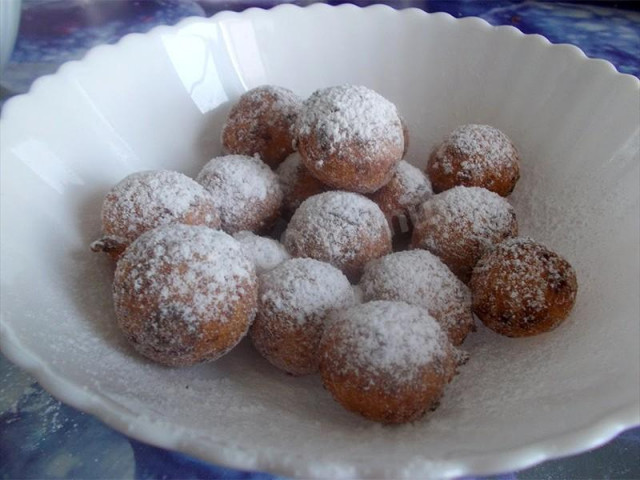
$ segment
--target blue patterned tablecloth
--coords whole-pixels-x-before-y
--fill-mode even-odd
[[[166,479],[210,478],[266,480],[276,478],[269,474],[231,470],[211,465],[181,454],[145,445],[116,432],[92,416],[78,411],[57,401],[41,388],[34,379],[0,356],[0,478],[75,478]],[[281,2],[264,0],[252,1],[176,0],[23,0],[22,17],[18,39],[10,63],[0,79],[1,101],[11,94],[25,92],[36,77],[54,72],[63,61],[81,58],[90,47],[103,43],[113,43],[127,33],[144,32],[157,25],[174,23],[187,16],[210,16],[222,10],[242,10],[251,6],[270,7]],[[555,43],[577,44],[588,56],[608,59],[621,72],[640,76],[640,5],[636,2],[574,2],[570,3],[505,1],[439,0],[428,1],[404,0],[380,2],[354,1],[359,5],[385,3],[397,8],[416,7],[432,12],[445,11],[457,17],[478,16],[495,25],[512,25],[527,33],[540,33]],[[522,471],[506,473],[492,478],[565,480],[595,478],[640,480],[640,427],[623,433],[604,446],[576,456],[547,462]],[[316,2],[293,1],[300,6]],[[332,1],[324,3],[337,4],[346,2]]]

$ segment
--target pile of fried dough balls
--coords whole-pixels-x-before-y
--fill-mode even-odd
[[[467,355],[458,348],[474,328],[474,314],[491,330],[510,337],[532,336],[554,329],[569,315],[576,298],[577,285],[575,271],[565,259],[530,238],[519,237],[515,211],[507,199],[520,177],[520,157],[508,136],[492,126],[472,124],[459,126],[434,147],[424,172],[403,159],[409,145],[409,129],[393,103],[365,86],[342,85],[317,90],[304,101],[288,89],[265,85],[244,93],[231,109],[221,133],[224,155],[211,159],[194,179],[176,171],[146,171],[130,174],[107,193],[102,210],[103,236],[92,244],[92,250],[105,252],[118,261],[112,286],[117,324],[131,344],[141,355],[167,366],[179,367],[214,360],[229,352],[247,333],[258,352],[274,366],[293,376],[320,373],[326,389],[346,408],[376,422],[395,423],[414,421],[435,407]]]

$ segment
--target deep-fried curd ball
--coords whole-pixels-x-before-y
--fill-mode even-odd
[[[308,257],[327,262],[342,270],[352,280],[358,280],[366,262],[391,252],[391,233],[384,214],[374,202],[359,194],[339,191],[330,191],[310,197],[301,204],[291,219],[285,232],[283,242],[288,252],[294,257]]]
[[[468,287],[458,279],[440,259],[426,250],[417,249],[408,251],[396,252],[372,261],[367,264],[359,285],[363,293],[363,301],[379,300],[402,301],[426,308],[431,316],[436,319],[454,345],[460,345],[466,337],[475,327],[471,307],[471,295]]]
[[[569,315],[575,303],[577,291],[577,281],[575,271],[566,260],[553,251],[529,238],[511,238],[499,244],[484,254],[474,269],[470,285],[473,296],[473,310],[480,320],[489,328],[500,334],[512,337],[532,336],[552,330],[562,323]]]
[[[177,223],[196,225],[203,225],[213,228],[220,228],[220,218],[214,201],[205,189],[192,179],[178,172],[162,170],[136,172],[124,178],[108,192],[104,200],[101,213],[103,237],[91,244],[92,251],[102,251],[117,259],[131,242],[144,232],[162,225]]]
[[[268,165],[273,168],[280,164],[284,159],[294,151],[292,127],[296,120],[302,105],[302,99],[286,88],[269,85],[265,85],[250,90],[243,94],[232,108],[222,130],[222,145],[227,153],[251,156],[258,155]]]
[[[483,253],[491,246],[517,234],[517,223],[514,209],[504,198],[495,193],[479,187],[465,187],[459,186],[436,195],[420,206],[414,218],[414,227],[411,246],[428,250],[437,256],[464,282],[468,284],[473,268]]]
[[[127,249],[117,264],[113,286],[114,301],[117,323],[127,339],[139,353],[152,360],[168,366],[185,366],[217,359],[236,345],[246,334],[255,314],[257,302],[257,281],[253,263],[244,255],[238,242],[223,232],[206,227],[174,224],[156,228],[141,235]]]
[[[403,128],[395,106],[379,94],[363,86],[343,85],[315,91],[305,102],[295,125],[297,147],[304,164],[314,176],[324,183],[338,189],[362,193],[372,193],[388,182],[393,175],[396,166],[403,156],[404,144]]]
[[[255,347],[268,361],[277,367],[293,375],[302,375],[314,373],[318,370],[318,347],[328,315],[334,310],[352,306],[355,302],[353,290],[348,280],[341,271],[329,264],[308,258],[299,258],[286,261],[271,271],[260,276],[259,283],[258,314],[250,330],[250,336]]]
[[[507,196],[512,192],[520,176],[519,169],[520,158],[517,150],[509,138],[502,132],[496,128],[488,125],[468,124],[457,128],[431,153],[426,170],[432,183],[434,192],[438,193],[458,185],[482,187],[494,192],[502,196]]]
[[[457,361],[454,347],[449,342],[446,334],[424,308],[402,302],[376,301],[362,304],[334,313],[325,329],[320,346],[320,370],[324,385],[342,406],[371,420],[386,423],[401,423],[416,420],[437,406],[446,386],[456,373]]]
[[[261,231],[268,228],[275,222],[279,215],[282,201],[282,192],[276,174],[263,162],[259,158],[240,155],[227,155],[214,158],[207,163],[199,173],[196,179],[210,194],[220,216],[222,229],[226,232],[232,234],[243,230],[252,231]]]

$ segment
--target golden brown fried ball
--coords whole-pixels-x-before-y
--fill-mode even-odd
[[[474,266],[485,251],[493,245],[509,237],[517,235],[517,223],[514,209],[504,198],[495,193],[479,187],[466,187],[458,186],[436,195],[419,207],[414,219],[414,228],[411,246],[428,250],[439,257],[463,282],[468,283]]]
[[[519,178],[519,154],[510,139],[502,132],[496,128],[486,125],[468,124],[457,128],[433,151],[429,159],[426,171],[432,183],[434,192],[438,193],[458,185],[482,187],[494,192],[502,196],[508,196],[513,190]]]
[[[338,189],[362,193],[373,193],[389,181],[393,174],[396,166],[402,157],[404,146],[403,131],[396,107],[382,96],[363,86],[344,85],[315,91],[305,102],[295,126],[297,146],[304,164],[314,176],[324,183]]]
[[[330,191],[313,196],[304,201],[293,215],[284,234],[283,243],[288,252],[294,257],[308,257],[327,262],[342,270],[350,280],[358,280],[366,262],[391,252],[391,233],[384,214],[374,202],[359,194],[340,191]]]
[[[250,330],[250,337],[257,350],[273,365],[293,375],[304,375],[314,373],[318,370],[318,347],[328,315],[334,310],[349,307],[355,303],[354,294],[350,283],[341,271],[329,264],[308,258],[298,258],[286,261],[275,268],[259,277],[259,291],[257,316]]]
[[[251,156],[257,155],[273,169],[294,151],[293,143],[294,139],[291,129],[296,120],[302,104],[302,99],[289,90],[278,86],[265,85],[250,90],[243,94],[231,110],[222,131],[222,141],[223,147],[227,153]]]
[[[577,292],[577,281],[575,271],[567,261],[551,250],[529,238],[511,238],[497,245],[482,256],[474,270],[470,285],[472,291],[474,312],[485,325],[497,333],[511,337],[522,337],[540,334],[554,329],[568,317],[574,305]]]
[[[127,339],[138,352],[154,361],[170,366],[185,366],[216,359],[225,354],[244,337],[255,315],[257,300],[257,281],[253,264],[243,253],[239,243],[223,232],[205,227],[174,224],[159,227],[142,234],[127,249],[117,264],[113,286],[114,301],[117,323]]]
[[[458,279],[440,259],[426,250],[418,249],[393,253],[372,261],[367,264],[359,285],[363,293],[363,301],[379,300],[402,301],[426,308],[431,316],[436,320],[447,334],[453,345],[460,345],[471,331],[475,328],[471,306],[471,295],[468,287]]]
[[[371,420],[384,423],[401,423],[417,420],[429,410],[436,408],[446,386],[456,373],[457,363],[455,350],[438,324],[424,308],[402,302],[376,301],[362,304],[334,313],[326,327],[320,346],[320,370],[324,386],[342,406]]]
[[[282,200],[282,191],[276,175],[267,165],[258,158],[241,155],[227,155],[214,158],[205,165],[198,175],[196,179],[210,194],[220,216],[222,230],[232,234],[243,230],[252,231],[261,231],[270,227],[279,216]]]
[[[109,253],[116,261],[131,242],[143,233],[158,226],[176,223],[207,226],[213,228],[219,228],[221,223],[214,201],[205,189],[192,179],[178,172],[162,170],[136,172],[124,178],[106,194],[101,213],[103,237],[92,243],[91,250]]]

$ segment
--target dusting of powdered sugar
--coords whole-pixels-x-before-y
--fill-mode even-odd
[[[363,292],[364,301],[381,300],[403,301],[408,303],[425,307],[446,331],[460,327],[470,329],[473,323],[471,308],[471,296],[469,288],[451,272],[447,266],[436,256],[425,250],[412,250],[393,253],[372,261],[367,264],[359,285]]]
[[[322,342],[331,341],[332,358],[342,358],[341,373],[361,375],[366,373],[376,376],[390,376],[398,381],[411,381],[421,373],[421,368],[441,359],[451,352],[446,335],[433,317],[424,308],[403,302],[385,301],[373,301],[335,312],[331,316]]]
[[[289,89],[273,85],[262,85],[246,92],[241,96],[239,102],[235,105],[223,127],[223,132],[228,128],[239,129],[236,133],[239,139],[247,138],[253,139],[256,124],[271,124],[285,121],[290,125],[294,123],[302,104],[302,99]]]
[[[352,285],[353,294],[354,294],[355,303],[358,304],[364,303],[364,294],[363,290],[360,285]]]
[[[400,187],[400,194],[398,198],[400,204],[406,208],[415,206],[429,199],[433,193],[431,184],[427,176],[420,169],[403,160],[398,163],[394,177],[391,181],[397,181]]]
[[[285,232],[283,242],[288,251],[294,255],[298,252],[306,252],[311,244],[328,257],[321,260],[340,263],[354,258],[359,252],[359,247],[367,237],[377,238],[383,235],[390,244],[391,234],[386,218],[380,209],[374,202],[363,196],[355,193],[339,191],[329,191],[311,197],[304,201],[294,214]]]
[[[199,323],[215,318],[219,321],[225,322],[226,304],[238,301],[247,288],[254,288],[256,280],[254,265],[244,254],[238,242],[223,232],[205,227],[175,224],[156,228],[141,235],[131,244],[117,264],[113,289],[116,312],[126,312],[133,302],[145,305],[155,305],[162,319],[170,316],[183,322],[188,329],[195,332]]]
[[[234,234],[233,236],[240,244],[246,256],[254,261],[256,272],[259,275],[268,271],[274,268],[286,260],[290,257],[283,245],[275,239],[260,236],[248,231],[242,231]]]
[[[270,85],[265,85],[253,89],[243,94],[231,110],[221,132],[221,139],[225,152],[250,155],[259,154],[263,160],[271,166],[277,165],[289,154],[294,151],[293,145],[294,141],[292,129],[302,105],[302,99],[288,89]]]
[[[460,170],[457,175],[462,180],[468,180],[488,170],[499,170],[504,165],[518,161],[518,153],[511,141],[505,134],[496,128],[488,125],[468,124],[456,128],[437,149],[435,157],[440,169],[447,174],[451,174],[454,169],[452,162],[459,164]],[[457,159],[464,158],[461,162]]]
[[[506,199],[495,193],[480,187],[470,187],[458,186],[436,195],[420,206],[416,219],[418,224],[427,221],[429,226],[429,230],[422,242],[429,250],[441,248],[441,242],[451,241],[456,243],[456,236],[464,235],[464,240],[478,243],[481,247],[486,248],[494,244],[497,238],[502,238],[514,229],[515,221],[515,213],[513,208]]]
[[[214,158],[207,163],[200,172],[196,179],[211,195],[220,215],[223,229],[231,232],[239,230],[238,225],[244,226],[253,216],[272,216],[276,214],[282,201],[282,192],[276,174],[263,162],[259,158],[242,155],[228,155]]]
[[[267,308],[271,316],[292,321],[299,327],[304,325],[308,322],[323,320],[330,310],[345,308],[351,306],[355,303],[354,295],[351,285],[345,275],[338,269],[327,263],[308,258],[299,258],[286,261],[275,268],[259,277],[259,309]]]
[[[105,234],[121,237],[131,241],[143,232],[161,225],[181,222],[189,218],[216,229],[221,223],[213,200],[205,188],[192,179],[179,172],[163,170],[136,172],[124,178],[107,194],[102,208],[102,221]]]
[[[301,161],[299,153],[295,152],[287,157],[278,167],[276,170],[280,183],[283,194],[285,198],[291,195],[297,183],[299,176],[299,169],[305,167],[302,167]]]
[[[365,150],[377,151],[384,143],[392,143],[402,152],[404,141],[403,129],[395,105],[374,91],[364,86],[342,85],[319,90],[313,93],[304,103],[295,125],[295,131],[299,137],[315,136],[318,143],[329,153],[334,153],[347,143],[358,143]],[[362,161],[369,161],[369,155],[363,154],[361,157]]]
[[[398,164],[394,174],[390,181],[385,185],[375,192],[368,196],[378,204],[386,215],[391,218],[400,215],[409,215],[419,205],[430,198],[433,193],[431,184],[427,176],[419,169],[402,159]]]
[[[404,160],[401,160],[398,165],[392,178],[388,183],[368,196],[372,200],[379,206],[387,218],[391,229],[395,232],[406,232],[410,231],[411,219],[417,207],[432,196],[432,190],[430,181],[424,173]]]

